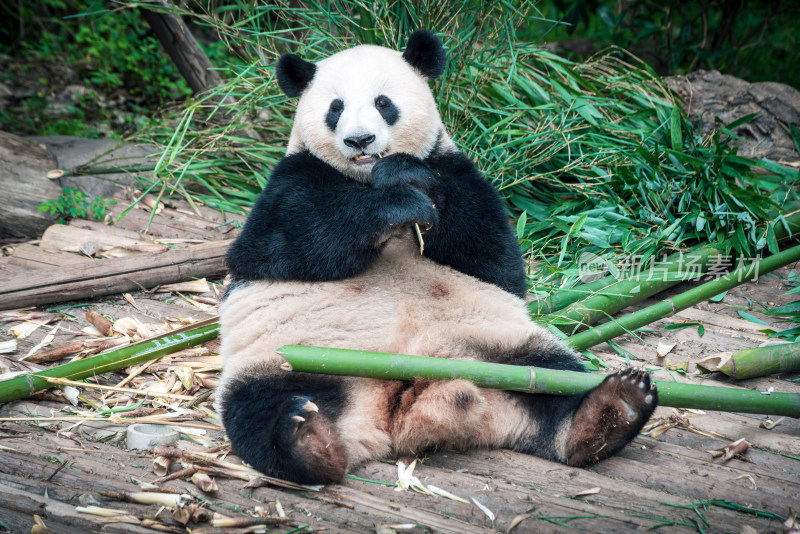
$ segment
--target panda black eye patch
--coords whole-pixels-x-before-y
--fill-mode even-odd
[[[340,99],[334,99],[331,104],[325,118],[326,125],[328,126],[331,131],[335,131],[337,124],[344,109],[344,102]]]
[[[379,95],[375,100],[375,106],[387,124],[392,126],[399,119],[399,111],[390,98],[384,95]]]

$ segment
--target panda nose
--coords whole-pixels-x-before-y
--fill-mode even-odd
[[[349,137],[344,139],[344,143],[349,147],[356,149],[364,150],[370,144],[375,141],[375,135],[371,134],[364,134],[366,135],[361,135]]]

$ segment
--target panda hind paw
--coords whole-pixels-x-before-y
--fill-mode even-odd
[[[298,396],[294,400],[294,409],[284,414],[288,423],[285,427],[288,431],[284,438],[289,442],[287,448],[291,451],[289,463],[286,470],[290,472],[289,478],[306,483],[323,483],[339,482],[345,477],[348,465],[348,455],[334,425],[328,417],[321,412],[317,404],[305,397]]]
[[[573,417],[569,441],[570,445],[566,463],[576,466],[591,464],[608,457],[619,451],[637,435],[652,414],[658,402],[658,391],[645,371],[627,370],[607,376],[603,382],[588,393]]]

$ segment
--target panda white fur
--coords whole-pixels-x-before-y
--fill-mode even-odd
[[[646,375],[629,371],[612,375],[588,394],[571,397],[535,395],[481,389],[466,380],[401,382],[292,373],[280,369],[284,361],[274,350],[286,343],[468,359],[582,371],[583,367],[570,349],[529,319],[523,300],[525,277],[519,251],[499,195],[454,144],[445,132],[427,81],[443,73],[446,55],[439,39],[426,30],[413,33],[403,53],[375,46],[360,46],[340,52],[315,64],[284,54],[277,66],[278,82],[287,95],[300,97],[286,157],[276,167],[227,259],[234,280],[221,308],[223,372],[217,392],[217,405],[234,448],[245,461],[267,474],[303,483],[340,482],[350,467],[369,459],[420,453],[431,448],[505,447],[573,465],[589,464],[617,452],[639,432],[657,404],[657,394]],[[415,223],[426,229],[422,256],[412,228]]]

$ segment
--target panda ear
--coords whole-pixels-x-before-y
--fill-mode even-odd
[[[314,77],[316,70],[316,64],[304,60],[296,55],[287,53],[282,55],[277,64],[276,70],[277,80],[280,87],[285,94],[290,97],[297,97],[302,93]]]
[[[429,79],[434,79],[440,76],[444,72],[446,64],[446,53],[442,44],[438,37],[434,34],[426,30],[418,30],[412,33],[408,41],[406,49],[402,55],[403,59],[420,72],[421,74]]]

